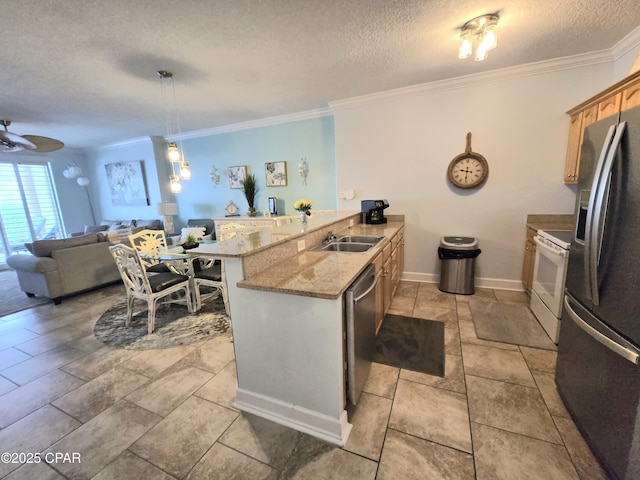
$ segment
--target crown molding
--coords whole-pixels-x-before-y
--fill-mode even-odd
[[[204,137],[214,135],[270,126],[330,116],[334,113],[327,107],[317,109],[304,111],[291,114],[270,117],[217,127],[190,132],[183,133],[179,135],[174,135],[173,138],[181,140]]]
[[[145,144],[152,143],[152,137],[147,136],[143,137],[139,137],[126,140],[118,142],[95,147],[90,148],[85,150],[90,152],[110,149],[117,148],[128,147]]]
[[[616,60],[630,51],[636,48],[640,47],[640,26],[639,26],[628,34],[615,45],[612,47],[611,51],[614,58]]]
[[[356,97],[329,102],[329,106],[335,111],[363,106],[395,98],[456,89],[494,82],[564,70],[611,62],[615,59],[609,49],[599,51],[537,62],[458,77],[427,83]]]

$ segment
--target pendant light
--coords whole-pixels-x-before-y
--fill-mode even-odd
[[[162,93],[165,106],[165,120],[166,124],[168,145],[167,150],[167,157],[171,165],[172,173],[170,177],[170,188],[172,193],[178,193],[183,189],[180,180],[188,180],[192,177],[189,165],[184,156],[184,150],[182,146],[182,141],[180,138],[180,146],[173,140],[172,123],[171,119],[174,117],[176,121],[178,138],[181,134],[179,116],[177,112],[177,104],[175,94],[175,88],[173,82],[173,74],[165,70],[160,70],[156,72],[161,80]],[[171,91],[171,99],[169,99],[169,87]],[[171,113],[171,105],[174,109]]]

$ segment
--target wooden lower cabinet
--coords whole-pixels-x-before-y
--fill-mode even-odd
[[[379,253],[375,258],[373,262],[376,270],[376,275],[377,283],[375,288],[376,306],[376,313],[375,317],[376,333],[377,334],[382,324],[385,312],[384,307],[384,285],[383,254]]]
[[[536,245],[533,239],[538,232],[532,228],[527,228],[524,257],[522,273],[522,282],[527,292],[531,293],[535,263]]]
[[[378,283],[376,287],[376,333],[379,331],[385,314],[389,308],[394,294],[404,270],[404,229],[400,229],[392,238],[389,244],[386,245],[381,253],[376,256],[373,262],[375,266]]]

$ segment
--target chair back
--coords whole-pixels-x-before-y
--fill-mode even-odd
[[[152,292],[150,284],[144,268],[138,255],[135,249],[122,244],[116,244],[108,248],[116,263],[126,289],[136,296],[144,296],[148,295]]]
[[[145,229],[136,233],[132,233],[128,237],[132,247],[138,253],[139,259],[145,269],[160,263],[160,256],[167,253],[167,243],[164,230],[155,230]]]

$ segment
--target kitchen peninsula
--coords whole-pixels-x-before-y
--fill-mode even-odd
[[[238,386],[235,406],[239,409],[268,419],[341,446],[345,444],[351,430],[346,411],[345,372],[344,308],[343,293],[356,278],[390,242],[405,224],[403,216],[391,216],[387,225],[360,225],[360,212],[334,212],[312,215],[306,228],[296,222],[277,227],[253,231],[238,230],[217,242],[203,244],[189,253],[222,258],[225,264],[237,370]],[[343,234],[378,235],[386,238],[366,253],[346,253],[310,251],[324,240],[329,232],[339,236]]]

